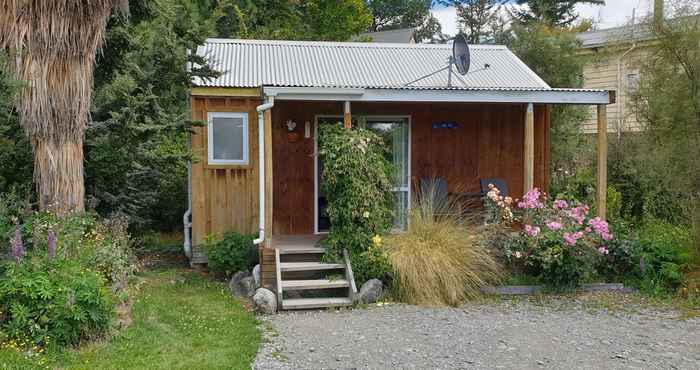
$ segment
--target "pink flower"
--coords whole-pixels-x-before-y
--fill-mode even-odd
[[[579,206],[573,208],[566,212],[568,216],[578,223],[579,224],[583,224],[585,218],[588,213],[589,209],[587,206],[583,205],[579,205]]]
[[[608,241],[612,239],[613,237],[609,230],[609,226],[607,222],[603,220],[600,217],[596,217],[588,221],[588,223],[593,230],[604,240]]]
[[[522,209],[534,209],[543,208],[544,204],[539,200],[541,194],[539,188],[533,188],[526,193],[523,198],[518,204],[518,207]]]
[[[608,255],[609,253],[608,247],[602,246],[598,248],[598,252],[603,255]]]
[[[528,225],[525,225],[524,227],[525,233],[532,237],[536,237],[540,232],[541,231],[540,227]]]
[[[561,199],[558,199],[554,201],[553,206],[556,209],[564,209],[568,208],[568,204],[565,200]]]
[[[564,233],[564,236],[565,244],[571,246],[575,245],[580,238],[583,237],[583,232],[579,231],[579,232],[572,233],[566,232],[568,233]]]
[[[549,221],[551,222],[546,222],[546,225],[550,230],[555,231],[556,231],[562,228],[563,226],[561,222],[555,221]]]

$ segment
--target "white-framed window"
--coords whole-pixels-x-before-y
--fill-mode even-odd
[[[249,162],[249,146],[248,117],[248,113],[218,112],[208,112],[208,164],[214,164],[237,165],[247,165]]]

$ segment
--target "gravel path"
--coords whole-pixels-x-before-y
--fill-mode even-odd
[[[430,308],[393,304],[352,310],[289,312],[263,318],[266,340],[254,363],[254,369],[368,368],[453,369],[473,368],[482,369],[500,368],[507,369],[700,369],[700,318],[680,320],[676,313],[659,311],[624,304],[622,309],[609,310],[600,305],[591,307],[590,302],[567,298],[540,302],[524,299],[483,303],[471,303],[461,308]]]

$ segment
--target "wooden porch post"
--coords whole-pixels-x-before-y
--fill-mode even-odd
[[[606,104],[597,105],[597,180],[597,186],[596,203],[599,217],[605,220],[606,216],[607,175],[607,129]]]
[[[350,101],[345,101],[344,104],[344,112],[343,116],[344,128],[348,129],[352,127],[351,114],[351,105]]]
[[[533,104],[529,103],[526,110],[524,130],[524,153],[523,157],[524,163],[524,174],[523,193],[526,193],[534,187],[534,149],[535,145],[534,134],[534,111]]]
[[[271,109],[269,109],[264,112],[265,127],[264,132],[265,158],[265,240],[265,246],[269,248],[271,246],[273,211],[273,177],[272,154],[272,116]]]

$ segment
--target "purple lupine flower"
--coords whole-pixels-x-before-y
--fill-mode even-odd
[[[15,235],[12,241],[12,256],[18,264],[21,262],[24,255],[24,250],[22,238],[21,229],[19,225],[16,226]]]
[[[50,229],[48,232],[47,239],[47,245],[48,256],[50,259],[54,259],[56,255],[56,237],[54,231]]]

